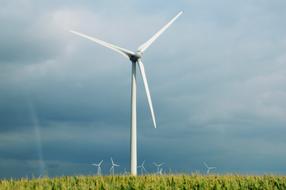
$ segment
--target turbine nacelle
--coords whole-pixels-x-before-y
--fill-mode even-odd
[[[140,59],[142,55],[141,55],[136,52],[136,54],[129,55],[129,58],[131,62],[135,62],[135,64],[138,60],[139,59]]]
[[[137,50],[135,54],[139,57],[141,58],[142,57],[144,52],[143,52],[139,50]]]

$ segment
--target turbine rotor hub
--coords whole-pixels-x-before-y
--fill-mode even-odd
[[[130,54],[129,59],[133,62],[137,62],[139,58],[140,60],[141,56],[142,55],[140,55],[136,53],[137,54],[131,55]]]

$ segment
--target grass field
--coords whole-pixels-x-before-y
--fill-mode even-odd
[[[26,189],[33,190],[53,190],[57,189],[70,190],[83,189],[81,190],[96,189],[126,189],[130,190],[135,189],[155,189],[153,190],[162,189],[201,189],[199,190],[208,189],[246,189],[257,190],[255,189],[264,190],[272,190],[281,189],[286,190],[286,177],[282,176],[250,176],[228,175],[221,176],[217,175],[201,176],[203,175],[164,175],[162,176],[149,175],[145,176],[140,176],[136,177],[126,176],[89,176],[67,177],[50,178],[30,179],[8,180],[0,180],[0,190],[22,190]]]

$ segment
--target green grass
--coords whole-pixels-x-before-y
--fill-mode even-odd
[[[151,175],[134,177],[128,176],[89,176],[67,177],[49,178],[9,180],[0,180],[0,190],[22,190],[26,189],[31,190],[53,190],[57,189],[68,190],[66,189],[73,190],[79,189],[86,190],[93,189],[97,190],[110,189],[117,189],[121,190],[126,189],[130,190],[137,189],[150,189],[159,190],[168,189],[172,190],[181,189],[198,189],[196,190],[211,189],[217,190],[224,189],[231,189],[235,190],[239,189],[264,190],[272,190],[281,189],[286,190],[286,177],[282,176],[250,176],[228,175],[212,175],[206,176],[193,174],[195,175],[167,175],[159,176]]]

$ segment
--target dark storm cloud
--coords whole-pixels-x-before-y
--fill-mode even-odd
[[[0,20],[1,24],[0,39],[1,43],[0,52],[1,60],[1,64],[10,64],[15,62],[18,63],[24,63],[28,64],[31,63],[35,63],[49,59],[55,58],[60,53],[62,48],[60,43],[62,40],[57,37],[57,31],[47,28],[46,24],[50,25],[51,23],[49,14],[45,15],[45,12],[41,14],[37,12],[37,8],[31,5],[27,5],[22,7],[16,6],[6,7],[1,7],[4,11],[2,12]]]
[[[153,129],[141,80],[139,80],[138,99],[138,140],[139,162],[145,160],[149,171],[155,171],[151,163],[155,161],[166,163],[165,169],[171,168],[175,171],[203,171],[203,160],[218,167],[218,172],[266,173],[285,173],[284,169],[286,153],[284,149],[286,143],[284,139],[286,116],[285,102],[286,94],[285,50],[286,44],[284,18],[286,13],[281,7],[286,6],[283,0],[241,2],[220,0],[215,2],[198,0],[173,2],[169,1],[137,2],[85,1],[81,3],[21,0],[21,1],[4,1],[0,8],[0,116],[0,177],[17,177],[47,172],[51,175],[63,175],[88,174],[95,171],[89,164],[104,159],[104,171],[108,172],[109,160],[111,156],[120,163],[122,173],[124,168],[128,168],[129,152],[130,64],[119,55],[67,32],[70,29],[78,30],[130,49],[135,48],[146,40],[180,9],[184,8],[184,15],[146,51],[143,61],[145,65],[158,122],[158,129]],[[40,151],[45,162],[45,168],[41,170]]]

